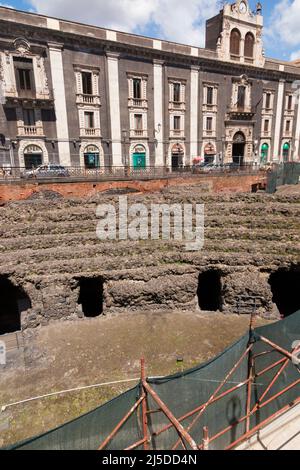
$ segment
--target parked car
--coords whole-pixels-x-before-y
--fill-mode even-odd
[[[26,179],[37,178],[48,178],[65,177],[69,177],[69,171],[64,167],[60,165],[49,164],[47,165],[41,165],[36,168],[34,168],[31,170],[25,170],[21,175],[21,177]]]
[[[195,163],[197,164],[193,164],[192,169],[192,173],[200,173],[206,165],[206,163]]]
[[[208,164],[207,164],[203,167],[202,171],[205,173],[209,173],[215,171],[216,167],[216,165],[212,163]]]
[[[239,171],[241,168],[243,166],[238,163],[235,163],[233,162],[231,163],[225,164],[223,167],[224,170],[227,171],[232,171],[230,172]]]

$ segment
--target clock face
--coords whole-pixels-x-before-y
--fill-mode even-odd
[[[247,6],[245,2],[241,2],[239,8],[240,13],[244,13],[243,14],[247,12]]]

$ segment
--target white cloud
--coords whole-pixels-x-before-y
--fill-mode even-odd
[[[295,51],[291,54],[290,59],[292,61],[296,60],[300,58],[300,50],[296,50],[298,51]]]
[[[15,7],[11,5],[2,3],[0,1],[0,6],[8,8],[15,9]]]
[[[275,7],[269,23],[269,27],[266,31],[267,42],[270,44],[275,41],[279,49],[285,49],[298,48],[290,54],[290,59],[293,60],[300,57],[299,45],[300,43],[300,29],[299,25],[300,21],[300,0],[280,0],[278,4]]]
[[[160,37],[174,41],[199,46],[204,46],[205,20],[218,12],[219,0],[99,0],[89,0],[85,2],[81,0],[29,0],[37,12],[48,15],[123,31],[149,35],[153,29],[159,32]]]

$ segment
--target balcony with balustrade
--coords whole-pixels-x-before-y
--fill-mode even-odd
[[[185,111],[186,109],[186,104],[185,102],[169,101],[169,110],[172,111]]]
[[[178,129],[171,129],[170,132],[170,138],[185,138],[184,130]]]
[[[101,130],[98,128],[80,128],[80,137],[101,137]]]
[[[271,138],[272,134],[271,136],[271,130],[265,131],[267,130],[263,130],[261,133],[261,137],[264,138]]]
[[[144,129],[131,129],[130,132],[130,138],[137,138],[135,137],[142,138],[148,138],[148,131]]]
[[[21,125],[23,126],[18,126],[18,136],[20,136],[25,137],[23,136],[30,137],[42,137],[44,136],[43,127],[40,125],[33,125],[29,126],[25,125]]]
[[[99,95],[83,94],[77,94],[76,97],[76,104],[83,106],[83,105],[96,106],[100,106],[101,104],[100,97]]]
[[[139,98],[135,98],[129,97],[128,100],[128,107],[131,108],[147,109],[148,107],[148,100],[146,99]]]
[[[203,137],[210,138],[216,138],[216,130],[211,130],[213,129],[209,130],[205,129],[203,131]]]
[[[217,104],[210,104],[204,103],[202,106],[202,111],[204,112],[217,113]]]
[[[254,116],[256,112],[256,108],[251,106],[240,106],[236,105],[230,107],[226,115],[226,121],[252,121]]]
[[[289,139],[287,138],[292,138],[293,134],[292,129],[288,130],[285,129],[283,132],[283,138]]]

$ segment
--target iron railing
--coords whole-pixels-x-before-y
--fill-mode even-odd
[[[55,172],[35,173],[23,167],[6,167],[0,168],[0,181],[10,181],[14,180],[27,181],[58,179],[61,180],[94,180],[121,179],[128,179],[133,180],[159,178],[175,178],[179,176],[184,178],[195,176],[200,177],[215,176],[225,174],[234,174],[239,175],[252,174],[256,174],[261,170],[259,166],[250,164],[250,165],[227,167],[220,167],[209,170],[189,166],[177,168],[148,166],[147,168],[119,167],[112,166],[96,168],[74,167],[62,167],[65,169]]]

